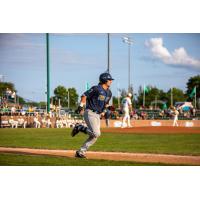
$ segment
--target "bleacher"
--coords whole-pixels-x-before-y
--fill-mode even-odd
[[[143,112],[147,114],[147,115],[146,119],[148,120],[155,119],[164,120],[168,120],[174,118],[168,113],[164,113],[166,114],[162,115],[160,110],[137,110],[137,113],[140,117],[142,113]],[[181,120],[185,120],[200,119],[200,110],[197,110],[195,114],[195,116],[194,116],[191,114],[184,113],[184,112],[179,114],[178,119]]]

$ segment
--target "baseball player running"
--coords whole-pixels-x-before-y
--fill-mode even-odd
[[[123,117],[122,120],[122,124],[121,128],[124,128],[125,127],[125,123],[127,119],[128,125],[128,127],[132,127],[130,123],[130,113],[128,112],[132,112],[132,105],[131,100],[132,94],[130,93],[129,92],[125,98],[124,97],[121,104],[122,106]]]
[[[112,95],[112,94],[109,88],[111,85],[113,80],[112,76],[108,73],[102,73],[99,77],[99,84],[95,86],[92,87],[81,96],[81,101],[76,113],[82,113],[84,105],[85,107],[84,115],[84,119],[85,121],[87,126],[84,126],[80,124],[76,124],[71,133],[72,137],[76,135],[80,132],[82,132],[88,135],[88,139],[84,142],[80,149],[76,151],[75,157],[82,158],[86,158],[85,154],[89,147],[94,144],[101,133],[100,130],[100,115],[104,116],[105,113]]]

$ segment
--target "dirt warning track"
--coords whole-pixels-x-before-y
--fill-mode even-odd
[[[142,163],[154,163],[173,164],[194,165],[200,165],[200,156],[183,156],[177,155],[157,154],[136,153],[131,153],[111,152],[98,152],[88,151],[87,154],[87,159],[91,159],[112,160],[123,161],[144,162]],[[75,151],[73,150],[57,150],[39,149],[19,148],[14,148],[0,147],[0,152],[5,153],[12,153],[25,154],[44,155],[57,156],[70,157],[74,157]]]

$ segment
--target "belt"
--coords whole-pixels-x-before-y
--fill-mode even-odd
[[[97,114],[101,114],[99,113],[101,112],[97,111],[91,109],[87,109]]]

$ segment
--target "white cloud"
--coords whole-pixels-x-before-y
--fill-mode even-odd
[[[154,57],[158,58],[166,64],[168,64],[176,66],[184,66],[189,68],[193,68],[197,70],[200,70],[200,60],[194,58],[188,55],[186,49],[185,51],[184,47],[179,47],[181,48],[175,49],[171,54],[169,51],[163,44],[163,39],[161,38],[152,38],[145,43],[147,47],[149,47]]]

